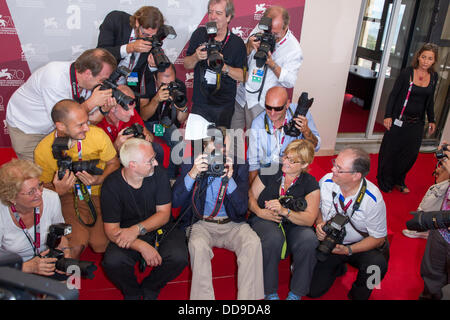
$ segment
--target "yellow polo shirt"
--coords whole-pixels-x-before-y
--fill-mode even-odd
[[[97,165],[98,168],[104,169],[107,161],[109,161],[116,156],[116,151],[108,135],[99,127],[90,125],[90,129],[86,134],[86,138],[81,141],[81,150],[82,160],[88,160],[101,159]],[[58,171],[57,160],[53,158],[52,149],[52,145],[55,139],[55,130],[49,134],[39,143],[34,152],[35,163],[41,167],[43,171],[40,180],[45,183],[52,182],[56,172]],[[79,161],[77,142],[75,145],[65,153],[74,161]],[[100,185],[92,186],[92,195],[100,195]]]

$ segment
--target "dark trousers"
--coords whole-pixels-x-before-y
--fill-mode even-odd
[[[321,296],[329,290],[337,277],[343,275],[347,263],[358,269],[357,277],[349,293],[349,298],[356,300],[368,300],[373,289],[371,285],[375,286],[378,284],[373,282],[375,273],[374,269],[379,270],[380,282],[384,277],[388,268],[388,259],[378,248],[364,252],[356,253],[351,256],[332,254],[323,262],[318,261],[315,268],[311,283],[309,297],[316,298]]]
[[[121,248],[111,242],[108,246],[103,259],[102,264],[106,274],[111,281],[122,291],[125,299],[139,299],[143,296],[146,299],[156,299],[161,289],[171,280],[178,276],[188,264],[188,252],[184,233],[176,227],[161,243],[159,249],[159,253],[162,259],[162,264],[152,269],[151,273],[139,285],[135,273],[135,266],[141,257],[140,253],[134,250]],[[154,233],[150,233],[140,238],[152,245],[154,244]]]
[[[430,230],[424,254],[421,265],[421,276],[424,281],[424,290],[421,295],[421,299],[442,299],[442,288],[448,284],[450,284],[450,244],[446,242],[438,230]]]
[[[285,223],[283,224],[286,235],[287,247],[287,254],[292,254],[292,275],[290,285],[290,289],[295,295],[304,296],[308,293],[312,276],[316,262],[316,254],[315,250],[319,243],[314,231],[311,227],[299,226],[292,223]],[[258,235],[261,240],[263,255],[264,292],[266,295],[276,293],[278,289],[278,267],[281,257],[282,247],[285,239],[281,229],[277,223],[259,218],[255,215],[252,215],[249,220],[249,224]]]
[[[404,123],[401,128],[393,124],[390,130],[385,132],[380,148],[378,159],[378,164],[377,179],[379,188],[385,192],[391,191],[395,185],[405,186],[405,179],[407,174],[414,164],[417,158],[421,145],[424,127],[424,122],[420,122],[413,124]]]

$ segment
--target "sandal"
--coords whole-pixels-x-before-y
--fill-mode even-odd
[[[407,187],[406,185],[395,185],[394,187],[402,193],[404,194],[408,194],[410,191]]]

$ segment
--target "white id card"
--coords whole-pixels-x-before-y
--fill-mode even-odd
[[[217,74],[211,70],[209,69],[207,69],[205,73],[205,80],[206,80],[208,85],[216,85],[217,81]]]
[[[399,127],[402,127],[403,121],[399,120],[400,119],[395,119],[394,124],[395,125]]]

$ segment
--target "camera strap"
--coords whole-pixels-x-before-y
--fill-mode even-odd
[[[11,205],[10,207],[13,214],[16,220],[19,224],[21,228],[31,245],[35,256],[39,256],[40,252],[40,208],[38,207],[34,208],[34,242],[32,237],[28,231],[24,223],[20,217],[14,205]]]
[[[86,186],[80,181],[79,183],[80,189],[82,196],[82,200],[84,200],[88,206],[92,218],[92,222],[91,223],[87,223],[83,221],[79,212],[78,207],[78,198],[77,192],[74,192],[74,206],[77,217],[80,222],[84,225],[88,227],[93,227],[95,224],[97,220],[97,215],[96,210],[89,192]]]
[[[76,72],[75,67],[73,62],[70,67],[70,78],[71,84],[72,96],[73,100],[81,104],[86,100],[82,97],[81,98],[78,88],[78,82],[76,76]]]
[[[343,201],[339,196],[338,200],[343,211],[344,215],[349,217],[348,221],[354,230],[358,232],[359,234],[365,238],[369,236],[369,234],[365,232],[359,230],[353,223],[351,219],[355,211],[359,209],[367,189],[367,182],[365,178],[363,178],[363,182],[355,201],[352,207],[352,211],[350,215],[347,212],[353,202],[351,199],[345,206]],[[336,202],[334,201],[335,197],[336,199],[337,193],[333,191],[332,194],[333,199],[332,200],[337,214],[339,214],[339,211]]]
[[[193,191],[192,198],[192,203],[194,211],[198,218],[202,219],[211,220],[216,217],[223,205],[229,180],[228,177],[225,177],[221,179],[221,183],[219,191],[216,200],[214,208],[210,214],[207,218],[204,218],[204,215],[201,214],[195,204],[196,197],[198,200],[198,186],[199,180],[196,180]],[[207,187],[211,185],[215,178],[215,177],[210,181],[212,182],[208,183]]]

